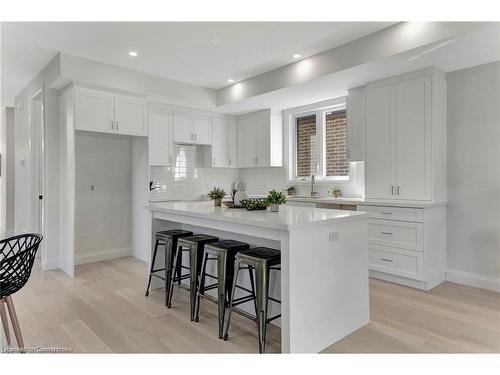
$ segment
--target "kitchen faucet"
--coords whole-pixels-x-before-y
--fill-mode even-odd
[[[313,173],[311,176],[311,185],[310,196],[313,197],[317,196],[318,194],[315,190],[315,176]]]

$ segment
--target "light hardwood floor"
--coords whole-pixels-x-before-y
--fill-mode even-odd
[[[152,291],[148,297],[143,296],[148,274],[145,263],[129,257],[78,266],[73,280],[59,270],[44,272],[36,264],[28,286],[13,296],[26,346],[69,347],[75,352],[96,353],[100,352],[129,353],[257,353],[256,327],[254,323],[235,314],[228,342],[220,341],[217,336],[216,305],[203,300],[199,324],[189,321],[188,292],[176,289],[172,309],[163,307],[163,289]],[[325,350],[326,353],[395,353],[500,352],[500,294],[446,282],[427,293],[377,280],[370,280],[371,323]],[[280,329],[270,324],[267,343],[267,352],[280,352]]]

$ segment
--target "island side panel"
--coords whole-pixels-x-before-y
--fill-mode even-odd
[[[364,218],[359,220],[320,226],[288,232],[288,236],[282,240],[282,351],[286,353],[317,353],[369,323],[368,269],[367,240],[367,220]]]

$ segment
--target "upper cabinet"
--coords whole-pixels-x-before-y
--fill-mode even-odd
[[[156,107],[151,107],[149,111],[149,148],[148,146],[149,154],[149,165],[154,166],[172,166],[174,161],[174,150],[172,124],[172,113]]]
[[[213,118],[212,121],[212,167],[222,167],[237,168],[237,134],[236,123],[234,119],[226,118]]]
[[[366,89],[366,155],[365,160],[366,182],[366,199],[429,201],[446,201],[446,82],[443,73],[431,69],[416,72],[369,84]]]
[[[179,112],[175,111],[173,114],[173,132],[174,142],[181,143],[185,143],[207,145],[211,144],[211,121],[209,116],[195,115],[188,113]]]
[[[282,131],[282,121],[281,116],[272,114],[270,110],[265,110],[239,117],[237,123],[238,167],[244,168],[253,167],[264,167],[283,166]]]
[[[350,161],[361,161],[365,160],[365,128],[366,130],[365,124],[366,114],[365,109],[366,105],[365,92],[366,91],[364,87],[357,88],[348,90],[347,103],[346,107],[347,111],[347,159]]]
[[[75,129],[95,132],[114,133],[137,136],[147,136],[147,108],[146,101],[138,98],[116,95],[105,92],[77,87],[75,90]]]

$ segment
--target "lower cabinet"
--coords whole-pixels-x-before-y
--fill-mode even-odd
[[[395,207],[389,206],[358,205],[357,210],[369,213],[368,224],[368,248],[370,276],[408,286],[426,290],[431,289],[445,280],[446,262],[446,206],[439,206],[419,208]]]

